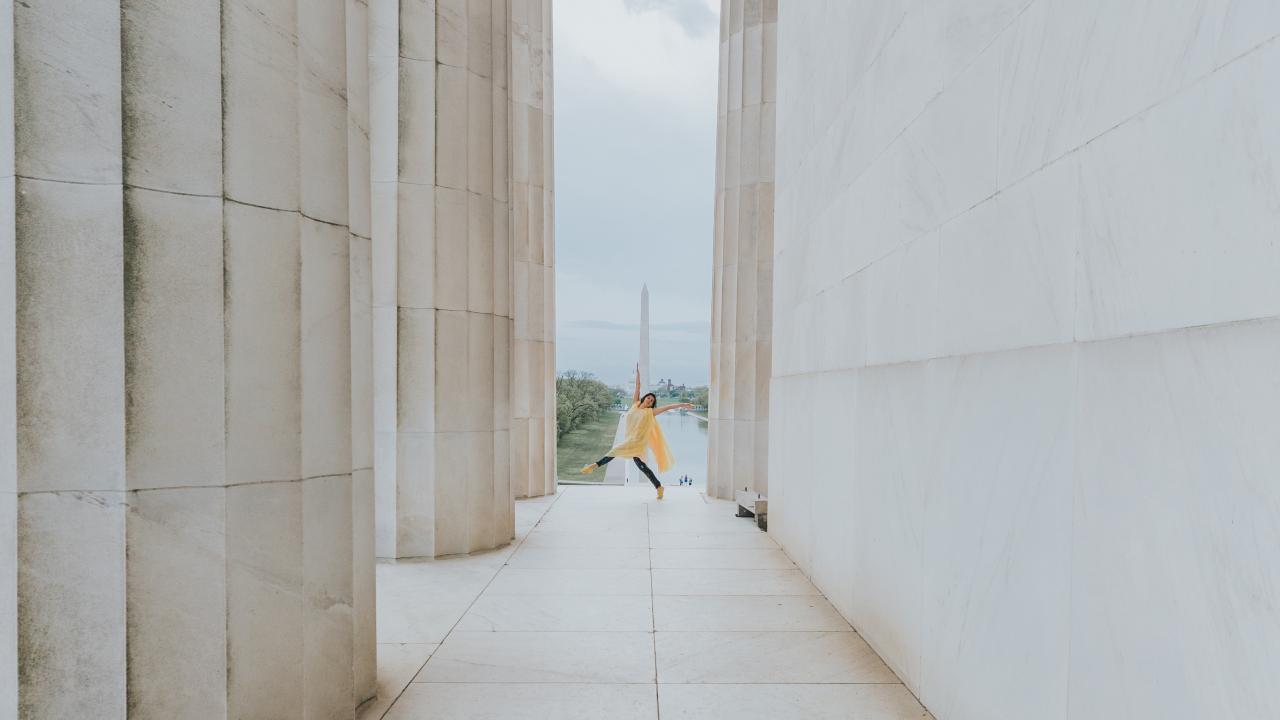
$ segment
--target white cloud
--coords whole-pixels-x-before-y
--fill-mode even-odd
[[[573,65],[590,67],[604,81],[620,89],[668,104],[674,101],[684,110],[701,114],[707,112],[709,98],[712,114],[717,93],[718,53],[718,3],[713,0],[557,0],[555,7],[555,48],[557,72]],[[707,28],[699,10],[710,16],[712,23]]]
[[[719,25],[717,0],[556,0],[554,12],[557,369],[590,371],[611,382],[627,377],[637,358],[640,285],[647,283],[650,291],[651,359],[655,375],[683,382],[706,383],[708,363]]]

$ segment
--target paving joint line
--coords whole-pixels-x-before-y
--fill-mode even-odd
[[[421,673],[427,663],[434,657],[434,653],[440,649],[455,630],[457,626],[470,611],[479,598],[485,593],[499,573],[506,567],[511,556],[517,552],[527,538],[537,527],[563,496],[557,491],[556,497],[546,508],[526,534],[514,543],[505,561],[499,565],[485,585],[476,595],[432,651],[410,678],[409,682],[405,685],[379,717],[378,720],[383,720],[390,712]]]
[[[648,570],[650,589],[651,628],[654,663],[654,676],[655,710],[657,719],[661,720],[660,695],[656,640],[656,600],[654,592],[653,580],[652,536],[650,520],[650,506],[647,501],[644,506],[646,518],[646,534],[648,549],[649,566]]]

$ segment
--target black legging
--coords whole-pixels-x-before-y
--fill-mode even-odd
[[[661,483],[653,472],[638,456],[632,459],[635,464],[640,470],[651,482],[655,488],[661,487]],[[604,456],[595,464],[598,466],[604,466],[615,458],[612,456]]]

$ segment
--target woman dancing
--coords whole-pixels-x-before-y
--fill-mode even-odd
[[[664,495],[664,488],[655,474],[642,459],[647,449],[652,451],[660,472],[664,472],[671,466],[673,459],[658,422],[656,416],[670,410],[681,408],[692,409],[693,405],[689,403],[678,403],[655,408],[657,397],[654,393],[647,393],[642,397],[640,393],[640,371],[637,363],[633,403],[626,415],[626,430],[624,440],[598,461],[584,467],[580,473],[587,474],[608,463],[617,457],[630,457],[641,472],[648,478],[655,488],[660,501]]]

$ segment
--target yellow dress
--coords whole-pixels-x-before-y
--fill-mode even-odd
[[[607,456],[630,458],[638,457],[643,458],[647,450],[652,451],[659,472],[664,472],[670,468],[673,463],[673,458],[652,408],[641,408],[638,403],[634,403],[626,415],[626,429],[623,441],[608,452]]]

